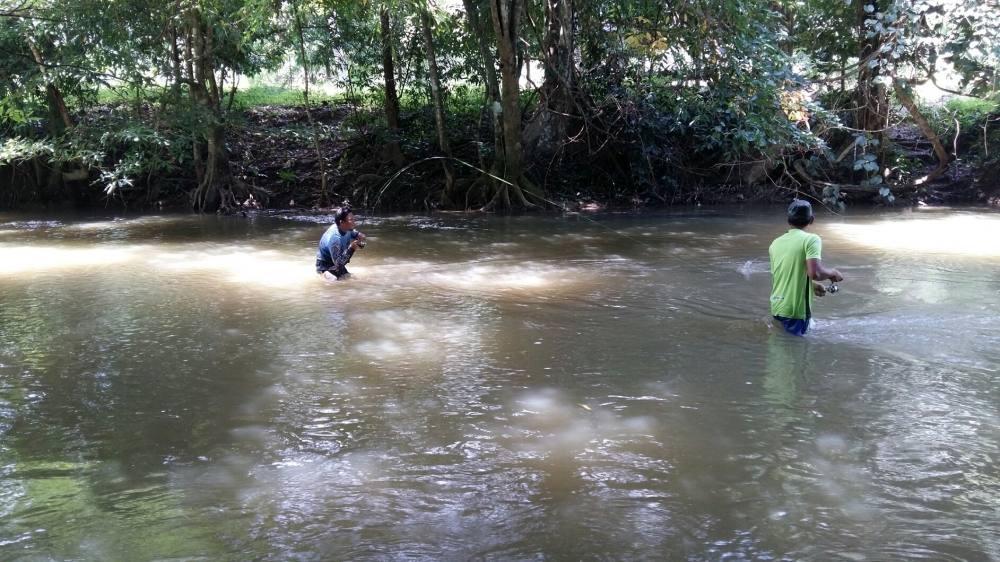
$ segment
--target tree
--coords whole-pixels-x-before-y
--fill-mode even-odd
[[[428,5],[425,3],[418,7],[421,32],[423,37],[428,70],[430,88],[439,150],[447,159],[452,156],[445,125],[444,94],[435,53],[434,40],[431,25],[431,18]],[[450,162],[446,159],[442,161],[442,167],[445,178],[445,185],[441,201],[447,202],[454,194],[454,176]]]
[[[545,0],[544,8],[545,28],[542,44],[542,60],[544,64],[544,79],[540,89],[540,103],[531,122],[525,130],[526,142],[532,153],[545,154],[560,151],[563,145],[569,141],[571,122],[580,118],[576,110],[575,89],[577,70],[575,59],[574,27],[575,13],[573,0]]]
[[[119,40],[124,40],[102,17],[96,17],[94,4],[87,0],[68,1],[64,3],[26,0],[0,11],[0,51],[6,54],[0,58],[0,131],[15,136],[36,137],[32,124],[39,121],[44,123],[52,143],[59,142],[74,130],[76,123],[67,104],[67,96],[78,100],[92,97],[97,86],[107,75],[108,57],[97,49],[101,35],[93,31],[92,26]],[[42,202],[55,202],[65,196],[66,186],[65,177],[75,178],[79,175],[75,165],[68,167],[62,158],[52,157],[54,150],[50,149],[31,156],[34,171],[29,182]],[[79,191],[74,188],[72,197],[79,200]]]
[[[403,156],[399,145],[400,125],[400,111],[398,95],[396,90],[395,71],[391,22],[388,8],[383,5],[380,11],[380,29],[382,45],[382,64],[385,94],[384,99],[385,116],[390,138],[387,143],[387,152],[394,165],[398,167],[403,164]]]
[[[996,19],[1000,14],[1000,8],[968,0],[895,0],[883,6],[871,0],[863,6],[868,17],[863,21],[869,38],[880,38],[879,47],[862,66],[876,69],[886,77],[881,83],[888,82],[918,128],[931,144],[938,161],[936,168],[913,182],[917,186],[929,183],[947,171],[951,156],[915,101],[910,89],[911,85],[930,81],[936,83],[937,61],[942,60],[950,62],[968,86],[963,94],[995,92],[997,63],[1000,58],[1000,34],[997,30]]]
[[[493,199],[487,204],[486,208],[492,208],[498,205],[508,208],[512,207],[511,194],[518,206],[527,207],[532,205],[525,196],[521,184],[531,185],[523,176],[522,163],[522,133],[519,80],[520,66],[517,52],[519,37],[518,33],[519,15],[523,7],[518,0],[490,0],[491,17],[497,40],[497,49],[499,57],[501,93],[501,120],[503,135],[503,145],[502,156],[497,156],[504,163],[503,176],[505,181],[499,186]]]
[[[298,3],[292,2],[291,7],[294,24],[298,40],[299,54],[299,62],[303,69],[304,86],[303,97],[305,112],[313,134],[313,142],[317,160],[320,167],[321,179],[321,184],[319,201],[321,206],[327,206],[329,202],[329,197],[327,185],[327,178],[326,163],[320,145],[319,134],[310,109],[309,95],[310,73],[309,58],[306,52],[306,43],[303,28],[303,20]]]
[[[499,193],[501,188],[495,178],[503,173],[500,168],[504,140],[500,89],[497,72],[495,49],[491,47],[491,43],[495,44],[495,39],[491,41],[490,34],[492,27],[483,22],[488,17],[486,11],[491,8],[484,8],[481,1],[473,0],[463,0],[469,34],[474,38],[476,50],[471,56],[477,62],[476,66],[479,73],[479,79],[484,89],[484,106],[481,114],[486,117],[493,135],[492,144],[494,157],[487,172],[478,178],[477,183],[488,183],[493,189],[494,194]],[[484,150],[480,148],[479,152],[481,168],[487,167],[483,159]]]
[[[869,22],[869,14],[879,14],[878,2],[883,0],[859,0],[856,2],[857,28],[861,47],[858,55],[859,63],[855,100],[856,108],[855,127],[870,133],[878,141],[877,146],[878,161],[882,163],[885,147],[885,132],[889,125],[889,98],[885,82],[882,78],[883,65],[879,65],[879,57],[883,51],[883,46],[888,38],[884,37],[881,25],[874,25]]]

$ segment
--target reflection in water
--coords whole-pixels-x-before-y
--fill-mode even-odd
[[[803,386],[809,382],[802,378],[811,372],[809,357],[810,347],[805,339],[785,337],[775,326],[775,333],[769,334],[767,345],[766,371],[763,382],[764,396],[774,410],[775,421],[779,426],[790,420],[793,421],[799,418],[797,407],[799,394]]]
[[[992,213],[823,220],[824,256],[849,274],[840,293],[817,301],[817,327],[808,338],[794,338],[767,327],[768,242],[786,229],[781,216],[622,216],[583,220],[554,217],[362,217],[373,242],[353,260],[351,280],[325,284],[312,272],[315,243],[330,217],[160,217],[90,221],[0,220],[0,531],[0,558],[79,559],[649,559],[895,559],[983,560],[998,557],[996,460],[1000,459],[996,255],[969,241],[967,255],[939,254],[932,238],[994,229]],[[937,234],[916,243],[909,235],[926,229]]]

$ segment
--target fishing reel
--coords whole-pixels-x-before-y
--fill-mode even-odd
[[[359,250],[360,249],[364,248],[367,244],[367,242],[363,239],[360,239],[360,238],[356,240],[356,246]]]
[[[826,287],[825,286],[825,290],[827,294],[834,294],[838,292],[839,288],[837,284],[832,282]]]

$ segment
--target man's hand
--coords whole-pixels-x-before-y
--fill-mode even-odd
[[[827,292],[825,287],[821,284],[816,282],[812,282],[814,295],[818,297],[822,297],[826,295]]]
[[[353,240],[350,245],[351,250],[355,250],[363,248],[366,243],[365,241],[366,237],[363,233],[358,233],[358,237]]]
[[[837,283],[842,282],[844,278],[840,272],[836,269],[832,269],[830,273],[829,279],[833,282]]]

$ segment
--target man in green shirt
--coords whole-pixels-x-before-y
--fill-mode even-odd
[[[788,222],[791,227],[788,232],[774,240],[769,248],[772,279],[772,289],[770,298],[771,312],[775,319],[791,334],[801,336],[809,329],[813,295],[824,296],[827,290],[818,282],[829,279],[834,282],[842,281],[843,277],[838,270],[825,267],[821,261],[821,240],[819,236],[806,231],[815,218],[809,201],[794,199],[787,210]]]

